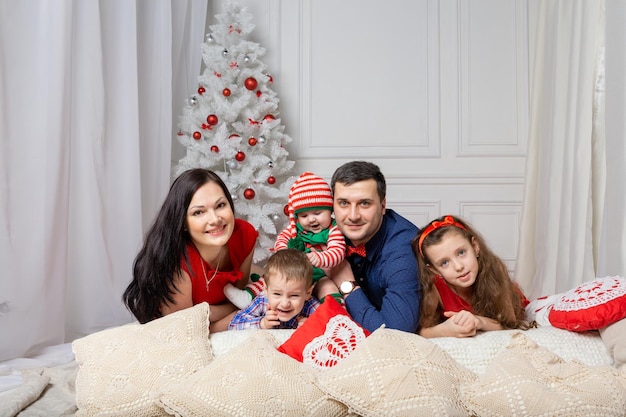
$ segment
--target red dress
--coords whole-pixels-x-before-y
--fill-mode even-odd
[[[449,287],[445,280],[440,275],[435,280],[435,284],[440,296],[442,304],[442,312],[447,311],[458,312],[462,310],[466,310],[474,314],[473,308],[463,299]],[[514,282],[514,288],[519,294],[522,307],[524,307],[529,304],[529,301],[516,284]]]
[[[226,283],[233,283],[239,280],[243,277],[243,273],[240,269],[240,266],[253,249],[257,239],[258,233],[251,224],[241,219],[235,219],[235,224],[233,233],[227,244],[229,252],[230,262],[233,268],[228,271],[219,270],[213,278],[215,270],[210,267],[208,263],[203,260],[194,244],[191,241],[187,246],[187,252],[192,271],[189,271],[185,258],[181,259],[181,268],[190,275],[192,283],[192,301],[194,305],[204,302],[211,304],[222,304],[226,299],[223,290]],[[206,271],[206,276],[210,281],[207,292],[205,276]]]
[[[442,305],[442,312],[447,311],[460,312],[458,311],[465,310],[474,313],[472,307],[449,287],[446,282],[441,276],[437,276],[435,280],[435,285],[439,293],[441,299]]]

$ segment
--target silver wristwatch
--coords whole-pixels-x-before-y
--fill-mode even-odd
[[[340,284],[339,291],[342,296],[346,296],[346,295],[351,293],[357,286],[357,285],[356,281],[345,281]]]

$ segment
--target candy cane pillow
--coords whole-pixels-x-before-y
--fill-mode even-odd
[[[548,313],[548,318],[552,326],[573,331],[598,330],[626,317],[626,281],[624,277],[615,276],[600,278],[584,283],[573,289],[559,295]]]
[[[326,297],[320,307],[281,345],[277,349],[299,361],[319,369],[331,368],[345,358],[369,335],[368,331],[352,320],[348,312],[332,297]]]

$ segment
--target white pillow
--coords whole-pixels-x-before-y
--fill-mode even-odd
[[[222,356],[255,334],[257,329],[247,329],[245,330],[232,330],[212,333],[209,338],[213,354],[215,358]],[[289,339],[295,331],[294,329],[272,329],[267,331],[271,333],[278,342],[282,343]]]
[[[154,397],[163,388],[184,379],[191,374],[209,363],[213,358],[209,338],[209,307],[206,302],[190,308],[173,313],[145,324],[133,323],[95,333],[74,341],[72,346],[79,368],[76,379],[76,403],[79,416],[138,416],[142,417],[169,416],[164,410],[155,405]]]
[[[626,318],[611,324],[606,327],[599,330],[602,339],[609,353],[613,358],[615,367],[619,368],[624,367],[626,371]]]
[[[613,361],[597,331],[585,332],[573,332],[549,326],[522,331],[525,335],[541,346],[545,347],[565,360],[576,360],[589,365],[602,365],[611,366]],[[482,332],[473,337],[463,338],[445,337],[428,339],[442,348],[455,360],[475,373],[480,374],[484,373],[487,367],[500,352],[510,343],[513,336],[522,330],[502,330]]]

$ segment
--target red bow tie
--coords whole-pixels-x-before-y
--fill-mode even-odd
[[[366,253],[365,246],[362,244],[356,247],[348,246],[347,247],[347,252],[346,256],[350,256],[354,254],[358,255],[362,257],[366,257]]]

